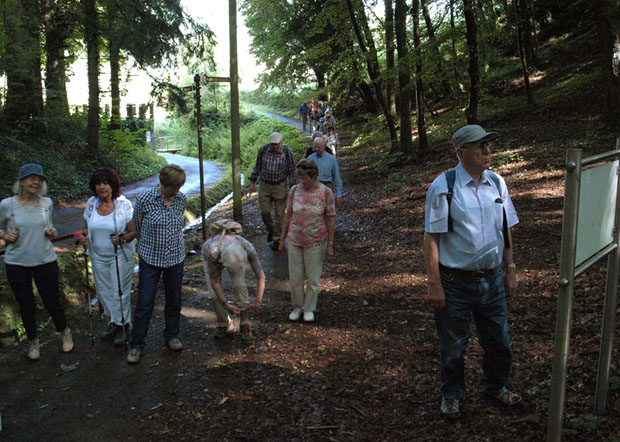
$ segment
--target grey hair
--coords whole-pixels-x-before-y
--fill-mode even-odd
[[[313,141],[313,145],[316,145],[317,143],[317,141],[321,143],[326,146],[328,143],[328,142],[327,138],[321,135],[322,136],[315,137]]]
[[[16,180],[12,188],[13,194],[18,195],[21,191],[22,187],[20,181],[22,180]],[[44,180],[42,185],[41,190],[38,194],[40,196],[44,196],[46,195],[48,191],[48,187],[47,182],[48,181]]]

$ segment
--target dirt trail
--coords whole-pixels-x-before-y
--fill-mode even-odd
[[[480,394],[480,346],[473,334],[466,357],[466,393],[461,421],[447,424],[439,414],[438,347],[432,311],[422,299],[426,289],[422,244],[425,190],[434,177],[455,164],[447,142],[445,150],[419,160],[418,165],[397,165],[378,180],[371,170],[365,174],[367,152],[346,152],[339,156],[344,182],[344,197],[337,211],[335,258],[324,266],[315,324],[289,323],[290,305],[286,257],[269,249],[254,194],[244,198],[244,235],[256,246],[268,279],[264,305],[254,316],[255,341],[246,346],[238,335],[217,342],[212,337],[216,321],[208,300],[200,260],[191,254],[186,263],[181,330],[185,350],[175,355],[162,347],[162,295],[158,298],[143,360],[136,366],[126,365],[124,351],[102,341],[90,346],[86,308],[71,310],[76,347],[72,354],[61,354],[59,340],[47,326],[43,332],[42,360],[33,364],[25,358],[27,343],[0,352],[0,408],[4,424],[0,440],[93,441],[192,441],[196,440],[343,441],[541,441],[545,439],[551,370],[562,196],[561,169],[549,169],[559,154],[546,144],[518,151],[523,161],[502,164],[503,156],[515,154],[508,146],[496,154],[497,169],[506,179],[522,223],[514,231],[516,260],[519,271],[519,294],[508,300],[514,362],[511,386],[524,395],[525,409],[509,413],[491,406]],[[600,416],[589,414],[593,400],[600,328],[602,268],[581,277],[576,303],[567,396],[565,441],[620,440],[620,370],[614,364],[607,413]],[[514,141],[520,133],[511,126],[493,128]],[[391,180],[406,181],[404,193],[390,190]],[[217,211],[213,218],[232,217],[230,204]],[[189,249],[199,249],[199,231],[188,239]],[[64,373],[60,365],[78,364],[76,370]],[[96,320],[96,330],[102,330],[104,321]],[[619,357],[617,345],[612,360]]]

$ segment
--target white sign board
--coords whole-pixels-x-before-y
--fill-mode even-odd
[[[618,177],[617,173],[619,161],[618,160],[582,171],[581,175],[576,252],[576,267],[613,241],[613,230],[615,218],[617,185]]]

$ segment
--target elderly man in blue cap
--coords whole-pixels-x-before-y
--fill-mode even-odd
[[[426,200],[424,249],[428,275],[427,300],[434,309],[435,320],[440,343],[441,402],[440,411],[447,418],[454,419],[460,417],[460,401],[465,391],[464,370],[464,355],[469,337],[470,319],[473,315],[483,352],[482,369],[482,388],[485,395],[498,404],[509,407],[522,406],[522,400],[519,395],[507,389],[512,362],[507,316],[506,295],[514,295],[517,289],[516,273],[510,229],[519,222],[504,181],[500,176],[488,169],[491,163],[491,144],[499,135],[494,132],[487,132],[478,125],[467,125],[456,131],[451,139],[460,163],[455,168],[436,178],[428,190]]]

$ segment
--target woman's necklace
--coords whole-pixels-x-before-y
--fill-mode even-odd
[[[22,205],[25,210],[30,211],[34,210],[38,205],[40,198],[37,197],[34,201],[28,201],[24,200],[22,196],[17,196],[16,198],[21,205]]]
[[[98,208],[97,208],[101,215],[106,215],[109,209],[112,205],[113,204],[112,201],[100,201]]]

